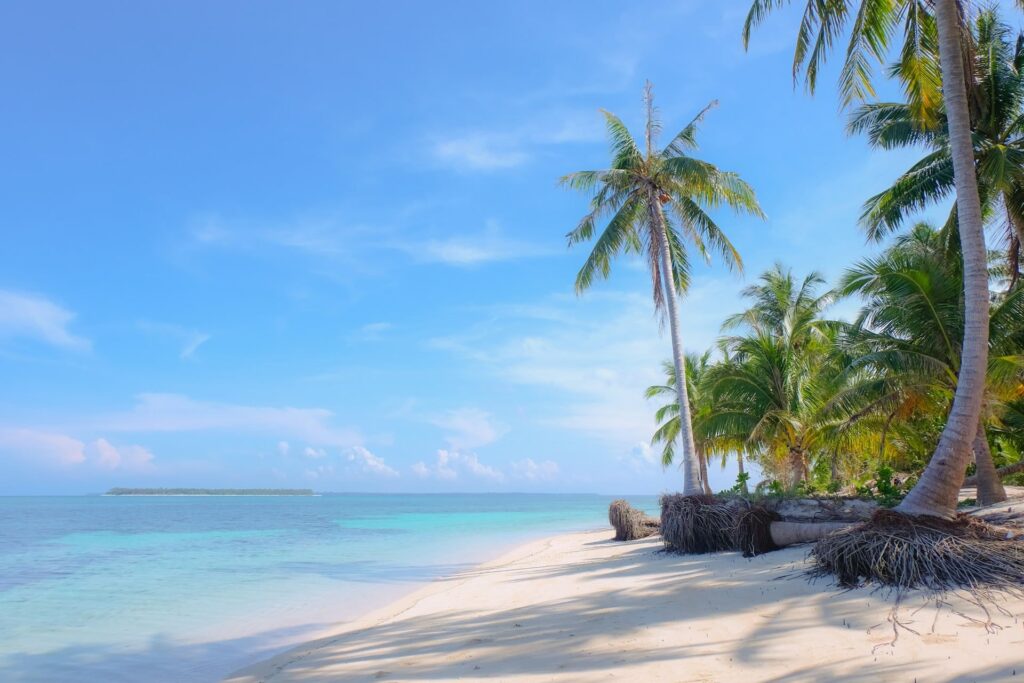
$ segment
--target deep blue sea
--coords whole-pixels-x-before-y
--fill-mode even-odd
[[[522,542],[554,533],[606,527],[609,497],[586,495],[400,495],[328,494],[312,497],[0,497],[0,682],[145,681],[149,683],[215,681],[235,670],[318,634],[333,625],[383,605],[424,583],[492,558]],[[655,497],[632,497],[633,504],[654,512]]]

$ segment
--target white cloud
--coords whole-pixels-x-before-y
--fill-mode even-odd
[[[0,290],[0,340],[18,338],[29,339],[60,348],[79,351],[88,350],[91,346],[89,340],[72,334],[68,328],[75,314],[45,298],[37,295],[6,290]]]
[[[335,474],[335,469],[333,465],[329,464],[323,464],[325,465],[320,465],[315,468],[307,469],[304,473],[306,477],[313,480],[331,477]]]
[[[416,475],[425,478],[431,477],[443,480],[455,480],[464,474],[469,476],[498,482],[504,480],[505,476],[500,470],[481,463],[477,455],[451,450],[440,449],[436,453],[434,465],[428,465],[422,461],[414,464],[411,468]]]
[[[479,232],[417,242],[402,241],[394,243],[395,248],[406,252],[415,259],[423,262],[465,267],[479,265],[485,263],[551,255],[557,253],[554,249],[505,237],[498,222],[492,219],[485,221],[484,229]]]
[[[280,434],[320,447],[347,447],[358,445],[362,440],[359,434],[353,430],[331,424],[333,416],[331,411],[323,409],[240,405],[196,400],[180,394],[147,393],[138,395],[136,404],[130,411],[104,416],[92,421],[92,426],[103,431],[140,432],[231,431]]]
[[[365,324],[358,328],[352,336],[355,341],[375,341],[381,339],[385,333],[393,329],[394,325],[389,322],[382,321]]]
[[[277,450],[280,455],[285,456],[289,455],[290,449],[290,444],[286,441],[283,440],[278,442],[277,446]]]
[[[538,115],[532,113],[528,115],[528,121],[499,130],[473,130],[446,135],[435,141],[431,150],[436,162],[458,171],[493,171],[521,166],[529,161],[545,147],[570,143],[594,142],[603,139],[603,128],[600,115],[595,111],[572,110],[550,110]]]
[[[461,170],[494,170],[514,167],[525,163],[530,157],[520,146],[517,140],[509,136],[480,133],[470,133],[438,141],[434,146],[433,153],[438,161]]]
[[[296,219],[279,226],[271,227],[248,226],[244,222],[230,223],[218,216],[200,218],[191,230],[193,245],[201,247],[217,247],[246,250],[262,247],[291,249],[317,259],[325,259],[344,264],[346,273],[371,272],[368,255],[383,252],[403,252],[416,261],[465,267],[491,262],[550,255],[562,250],[507,238],[494,220],[486,221],[483,230],[449,236],[411,241],[408,234],[384,226],[375,228],[353,227],[334,217],[305,219]],[[356,332],[355,336],[365,335],[374,338],[391,327],[390,323],[369,323]],[[337,267],[329,270],[337,277]]]
[[[661,469],[660,460],[660,452],[655,452],[648,441],[640,441],[633,446],[626,454],[621,455],[618,459],[626,464],[634,471],[638,472],[651,471],[657,469]]]
[[[449,411],[442,415],[433,418],[429,421],[447,432],[445,439],[454,450],[480,447],[496,441],[507,431],[505,427],[494,422],[490,414],[477,408],[468,407]]]
[[[558,464],[551,460],[545,460],[539,463],[530,458],[526,458],[519,461],[515,461],[511,463],[513,474],[517,477],[532,481],[547,481],[555,479],[560,474],[560,468]]]
[[[137,325],[139,329],[146,333],[168,338],[176,342],[179,346],[179,358],[186,360],[192,358],[195,352],[204,344],[211,339],[211,334],[187,328],[177,325],[147,321],[139,321]]]
[[[319,459],[324,458],[328,455],[324,449],[318,449],[308,446],[304,449],[303,454],[304,456],[311,459]]]
[[[146,471],[151,469],[154,457],[150,451],[139,445],[116,446],[104,438],[99,438],[87,445],[82,441],[66,434],[29,428],[0,428],[0,452],[19,459],[26,460],[35,465],[66,468],[91,467],[108,470]]]
[[[85,444],[81,441],[59,433],[23,428],[0,428],[0,450],[14,456],[49,465],[58,465],[63,466],[80,464],[86,461]]]
[[[357,446],[348,450],[346,456],[348,461],[358,467],[361,471],[365,473],[387,477],[399,477],[398,471],[386,464],[383,459],[361,446]]]
[[[153,454],[142,446],[134,445],[116,447],[105,439],[99,438],[91,445],[96,454],[96,460],[99,467],[112,470],[117,469],[121,470],[142,471],[151,469],[154,458]]]

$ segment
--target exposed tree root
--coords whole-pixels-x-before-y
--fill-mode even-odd
[[[679,494],[668,494],[661,497],[661,530],[666,550],[675,552],[696,554],[732,550],[736,549],[734,534],[738,514],[743,504],[736,501],[721,502],[710,496],[686,496]]]
[[[660,527],[658,519],[647,515],[642,511],[632,507],[627,501],[620,499],[612,502],[609,507],[609,521],[615,530],[614,540],[625,541],[645,538],[659,533]]]
[[[871,520],[833,533],[818,541],[810,553],[813,561],[812,575],[833,575],[842,586],[853,587],[871,583],[900,590],[919,588],[938,592],[965,589],[975,594],[986,591],[1005,591],[1020,592],[1024,586],[1024,542],[1006,539],[1005,533],[973,517],[962,515],[952,521],[929,517],[910,517],[891,510],[878,510]]]
[[[749,557],[780,549],[773,539],[771,532],[771,524],[781,520],[781,515],[760,505],[750,505],[739,510],[737,516],[733,535],[735,548],[741,551],[744,557]]]

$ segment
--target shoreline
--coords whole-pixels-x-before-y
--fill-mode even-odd
[[[341,680],[417,680],[588,681],[592,680],[795,681],[996,681],[1011,677],[1020,666],[1019,652],[1024,640],[1024,599],[1001,599],[999,604],[1015,616],[996,615],[989,625],[978,606],[953,595],[941,609],[911,592],[896,611],[891,598],[864,589],[844,592],[822,581],[811,583],[803,576],[807,547],[791,548],[746,560],[735,553],[700,556],[660,554],[660,538],[623,543],[612,542],[610,529],[563,534],[530,541],[472,569],[434,581],[380,609],[326,630],[323,635],[230,674],[225,683],[316,683]]]

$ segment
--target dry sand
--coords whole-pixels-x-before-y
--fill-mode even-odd
[[[907,597],[897,614],[910,631],[892,624],[892,600],[865,590],[840,591],[824,582],[809,583],[803,575],[807,547],[793,548],[749,560],[732,553],[703,556],[680,556],[661,553],[658,538],[626,543],[610,542],[610,530],[560,536],[526,545],[493,562],[429,586],[322,639],[304,645],[228,677],[232,683],[285,682],[490,680],[495,681],[859,681],[954,682],[1024,681],[1024,600],[1004,600],[998,603],[1012,614],[993,613],[994,624],[985,625],[985,612],[961,597],[939,609],[919,596]]]

